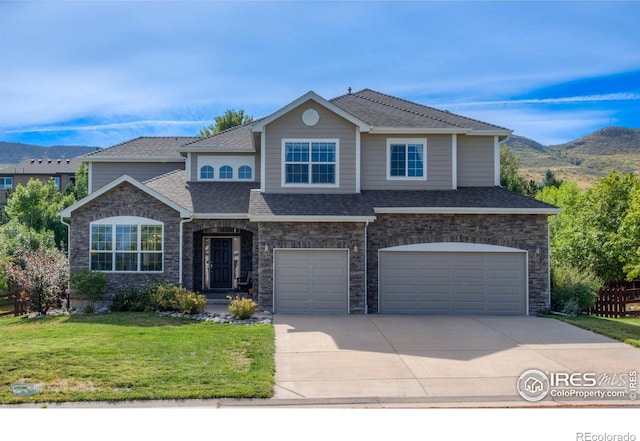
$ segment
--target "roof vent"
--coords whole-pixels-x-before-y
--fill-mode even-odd
[[[33,164],[35,163],[35,159],[31,159],[30,163],[31,161],[31,164]]]
[[[352,93],[352,89],[349,85],[348,90],[348,94],[351,94]]]

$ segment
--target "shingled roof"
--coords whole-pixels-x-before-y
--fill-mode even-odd
[[[374,127],[401,128],[463,129],[496,131],[494,130],[507,131],[511,130],[499,126],[483,122],[395,97],[367,89],[348,94],[329,100],[333,104],[361,120]]]
[[[174,161],[179,162],[185,159],[176,151],[180,146],[198,139],[198,137],[139,137],[134,139],[87,155],[83,157],[85,161],[99,161],[132,160],[142,159],[149,160]]]
[[[253,182],[186,182],[185,170],[177,170],[144,182],[145,185],[194,214],[238,214],[246,216],[249,211],[249,202],[251,190],[259,187],[259,183]]]
[[[176,170],[143,183],[151,189],[196,215],[225,215],[232,214],[259,220],[277,219],[281,217],[374,217],[376,213],[397,212],[407,209],[412,212],[433,213],[455,212],[460,213],[530,213],[553,214],[558,211],[557,207],[507,190],[501,187],[463,187],[456,190],[432,190],[426,191],[404,190],[370,190],[357,194],[308,194],[260,193],[258,182],[186,182],[184,170]]]
[[[255,152],[254,140],[251,128],[262,119],[234,127],[233,127],[208,137],[203,138],[199,138],[186,144],[177,150],[181,152],[185,152],[203,150],[210,152],[214,152],[218,150],[222,151],[247,152]]]
[[[0,168],[0,174],[14,174],[37,175],[53,175],[59,173],[74,173],[82,161],[82,157],[75,157],[77,158],[63,159],[28,159],[16,164]]]

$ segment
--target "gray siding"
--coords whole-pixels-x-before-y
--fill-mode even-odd
[[[494,186],[494,138],[491,136],[458,136],[457,151],[457,164],[458,172],[457,183],[459,187]]]
[[[452,188],[452,135],[416,135],[410,136],[388,135],[376,135],[362,134],[361,143],[361,180],[362,190],[379,190],[392,189],[415,190],[439,190]],[[427,174],[427,180],[387,180],[387,142],[389,138],[397,139],[402,138],[427,138],[426,156]]]
[[[356,128],[353,124],[314,102],[310,100],[297,107],[266,126],[266,142],[263,151],[266,156],[265,167],[265,192],[310,193],[352,193],[356,191],[356,156],[355,152]],[[314,138],[331,139],[339,139],[339,188],[315,187],[311,185],[303,187],[281,187],[282,165],[282,139],[316,139]],[[302,121],[302,113],[309,108],[315,109],[320,114],[320,120],[314,127],[308,127]]]
[[[142,182],[178,169],[184,169],[185,162],[153,163],[133,162],[95,163],[92,163],[91,177],[92,183],[91,190],[95,191],[123,175],[126,174],[135,179]]]

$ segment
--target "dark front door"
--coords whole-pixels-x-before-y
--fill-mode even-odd
[[[233,239],[229,238],[212,238],[210,244],[210,288],[215,289],[222,289],[233,288]]]

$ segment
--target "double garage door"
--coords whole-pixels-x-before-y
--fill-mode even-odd
[[[391,248],[379,252],[380,313],[511,314],[526,314],[527,288],[526,252],[510,248],[472,244],[424,244]]]
[[[379,313],[410,314],[440,313],[457,314],[527,314],[527,278],[526,253],[521,250],[487,245],[442,243],[412,245],[379,250]],[[349,294],[349,254],[347,249],[289,249],[274,251],[274,312],[279,313],[308,313],[347,314]]]

